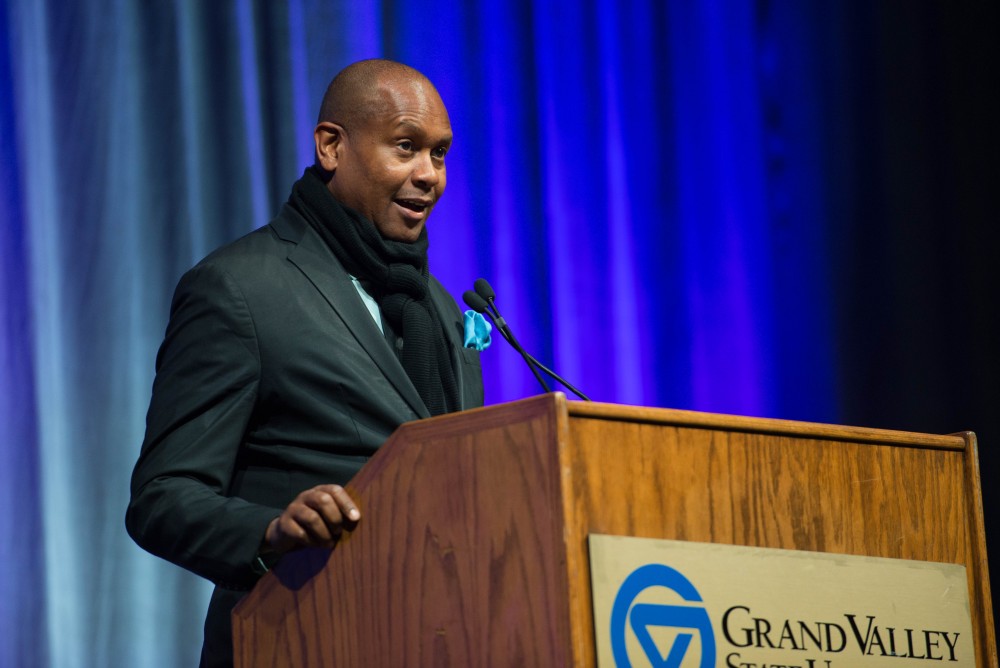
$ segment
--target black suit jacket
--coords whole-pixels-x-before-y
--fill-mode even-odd
[[[346,483],[400,423],[430,415],[339,261],[300,215],[286,205],[272,223],[211,254],[182,277],[174,296],[166,337],[159,351],[145,439],[133,475],[126,523],[129,533],[143,548],[232,590],[248,590],[260,576],[256,556],[267,525],[300,492],[321,483]],[[461,409],[483,405],[483,394],[478,353],[462,346],[462,315],[451,296],[432,277],[431,294],[442,320],[459,386]]]

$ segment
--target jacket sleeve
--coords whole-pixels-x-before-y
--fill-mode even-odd
[[[128,532],[142,548],[229,589],[250,588],[259,576],[257,553],[267,524],[282,511],[228,495],[244,437],[252,418],[260,384],[260,358],[252,313],[237,283],[225,270],[203,263],[183,276],[174,295],[166,335],[157,357],[155,377],[144,442],[131,480],[131,498],[125,519]]]

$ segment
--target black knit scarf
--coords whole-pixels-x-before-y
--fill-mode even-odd
[[[428,242],[425,227],[416,242],[408,243],[383,239],[371,221],[337,201],[330,193],[317,170],[311,166],[293,186],[289,204],[303,216],[329,247],[348,272],[370,288],[388,323],[404,340],[401,358],[402,365],[432,415],[438,415],[458,409],[457,384],[441,322],[430,298],[427,256]]]

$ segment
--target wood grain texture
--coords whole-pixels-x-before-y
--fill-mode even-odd
[[[348,486],[365,514],[360,527],[333,550],[289,554],[233,613],[238,666],[585,666],[594,664],[594,636],[586,537],[591,532],[959,563],[967,566],[979,666],[997,665],[974,435],[938,436],[667,410],[569,402],[559,393],[404,425]]]
[[[976,435],[970,431],[959,434],[966,443],[965,457],[966,463],[967,513],[973,529],[970,533],[968,551],[970,559],[967,565],[970,583],[970,591],[978,592],[978,600],[971,599],[974,626],[983,639],[983,643],[986,647],[985,654],[988,660],[984,665],[1000,666],[996,644],[996,629],[993,610],[990,604],[992,600],[986,546],[984,515],[978,453],[978,445]]]
[[[586,536],[592,533],[695,541],[966,564],[979,666],[997,666],[981,513],[975,514],[978,481],[970,475],[969,443],[961,435],[941,436],[664,410],[571,404],[563,466],[571,471],[563,503],[576,506],[568,512],[570,589],[578,599],[590,601],[590,580]],[[591,607],[577,604],[573,609],[574,626],[592,633],[575,644],[581,665],[594,665],[593,620]]]
[[[296,588],[294,572],[314,572],[315,554],[290,554],[250,595],[234,613],[234,634],[239,637],[237,666],[481,666],[496,665],[571,666],[563,530],[559,488],[554,409],[551,399],[541,398],[493,409],[404,425],[348,487],[364,513],[358,529],[331,552],[323,552],[323,569]]]

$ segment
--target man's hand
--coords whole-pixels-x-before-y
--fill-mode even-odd
[[[344,529],[352,530],[360,518],[360,512],[346,491],[339,485],[327,484],[317,486],[301,493],[286,508],[280,516],[271,521],[266,530],[263,546],[265,550],[280,553],[307,547],[333,547]]]

